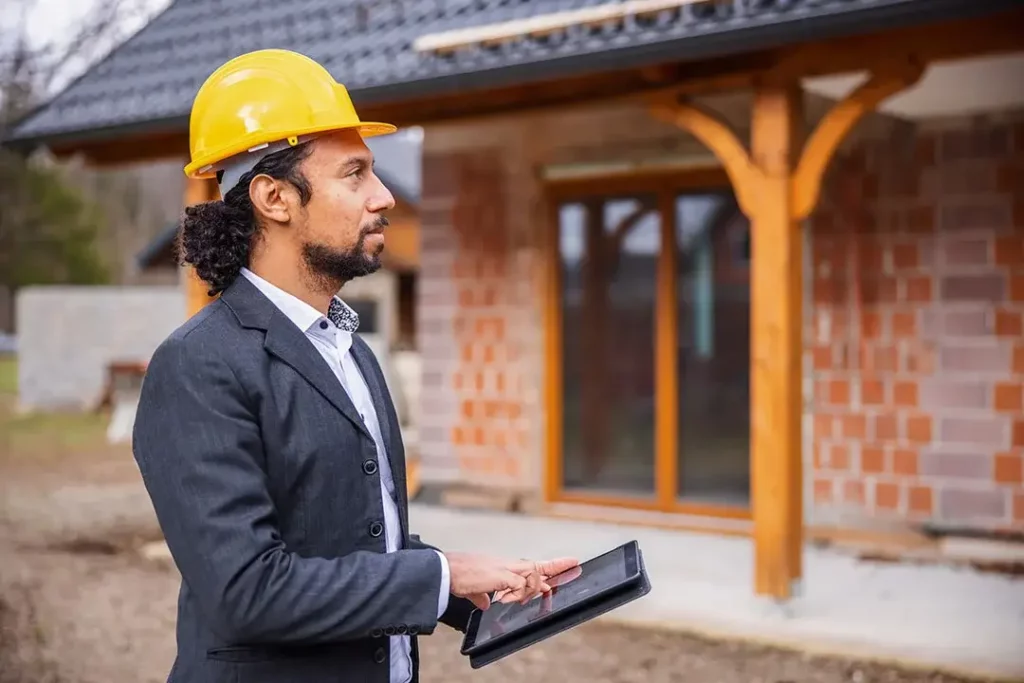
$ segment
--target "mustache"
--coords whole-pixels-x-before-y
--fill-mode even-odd
[[[378,233],[382,233],[385,228],[389,226],[389,221],[387,217],[383,215],[378,215],[375,220],[363,227],[361,231],[363,235]]]

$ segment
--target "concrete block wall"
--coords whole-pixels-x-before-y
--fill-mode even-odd
[[[104,387],[106,366],[110,361],[147,361],[158,345],[186,319],[185,299],[180,287],[54,287],[28,287],[17,294],[19,408],[26,410],[77,410],[92,407]]]

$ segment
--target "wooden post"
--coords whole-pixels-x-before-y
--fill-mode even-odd
[[[185,289],[187,309],[187,314],[189,318],[214,299],[207,294],[208,288],[207,284],[197,277],[193,267],[186,265],[182,270],[182,283]],[[198,180],[189,178],[187,181],[184,194],[184,205],[189,206],[217,199],[219,195],[218,187],[213,180]]]
[[[858,120],[888,97],[917,81],[924,69],[908,58],[883,66],[869,81],[831,108],[798,155],[801,93],[797,80],[759,84],[754,100],[750,154],[720,117],[695,106],[659,96],[650,102],[653,116],[691,132],[718,156],[731,180],[740,207],[751,221],[752,252],[751,439],[752,500],[755,552],[755,593],[783,600],[792,596],[794,582],[802,577],[803,520],[801,422],[802,414],[802,276],[800,222],[809,215],[817,203],[823,175],[836,149]]]

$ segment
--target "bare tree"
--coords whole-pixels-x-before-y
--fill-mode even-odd
[[[91,9],[68,35],[35,46],[30,39],[28,27],[30,13],[37,0],[4,0],[6,14],[14,18],[10,28],[0,27],[0,135],[6,126],[53,93],[56,86],[66,82],[78,72],[99,60],[111,49],[127,37],[151,11],[154,2],[143,0],[95,0]]]

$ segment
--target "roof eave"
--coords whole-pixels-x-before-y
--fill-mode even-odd
[[[827,6],[817,13],[800,20],[757,25],[602,51],[434,77],[408,82],[351,89],[351,95],[359,106],[392,106],[419,99],[535,83],[614,70],[618,71],[674,62],[688,62],[732,56],[811,41],[819,41],[883,29],[889,30],[940,21],[977,17],[1019,7],[1019,0],[992,0],[982,3],[975,0],[896,0],[870,8],[854,11]],[[132,137],[187,130],[188,113],[177,116],[119,126],[26,135],[11,134],[3,143],[15,149],[28,150],[40,147],[65,148],[108,141],[117,137]]]

